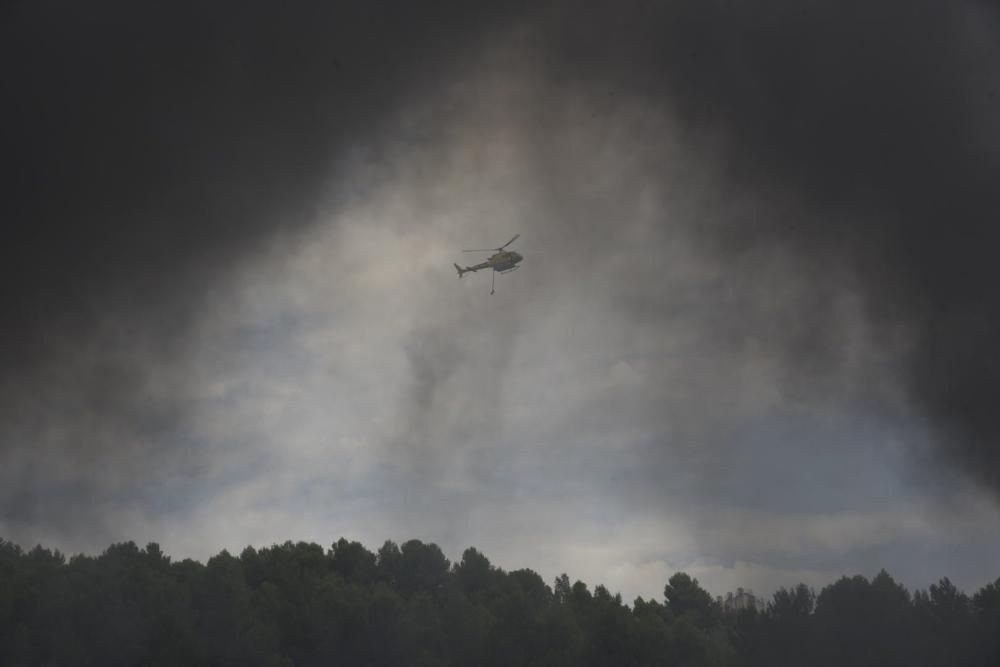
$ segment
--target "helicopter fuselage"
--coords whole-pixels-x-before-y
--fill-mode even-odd
[[[523,258],[519,253],[511,251],[500,251],[490,257],[487,262],[495,271],[502,272],[508,271],[514,269]]]

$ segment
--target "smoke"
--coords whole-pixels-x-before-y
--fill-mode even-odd
[[[238,341],[211,340],[211,323],[229,308],[227,290],[243,269],[281,244],[289,248],[314,222],[327,185],[353,154],[377,154],[382,128],[414,96],[446,77],[468,47],[503,22],[503,12],[476,12],[448,3],[308,3],[289,10],[258,2],[156,4],[107,1],[82,7],[61,3],[4,3],[0,43],[4,121],[0,126],[4,189],[0,210],[5,230],[0,259],[0,453],[3,463],[0,503],[9,519],[73,523],[74,512],[108,500],[133,500],[144,478],[199,474],[201,453],[185,427],[213,379],[199,363],[205,356],[238,364]]]
[[[399,348],[409,381],[384,392],[400,399],[376,456],[389,467],[395,508],[413,508],[421,488],[448,487],[463,501],[480,488],[461,479],[566,470],[551,486],[555,495],[578,473],[599,489],[628,467],[652,478],[674,471],[681,457],[698,473],[676,472],[670,494],[730,484],[743,459],[706,445],[731,440],[769,408],[839,404],[866,412],[916,416],[935,432],[936,456],[996,492],[1000,421],[990,401],[1000,387],[1000,363],[993,349],[1000,327],[992,277],[999,139],[997,18],[986,4],[924,2],[678,2],[553,4],[479,12],[445,3],[322,3],[277,13],[264,3],[141,5],[111,2],[84,8],[6,3],[0,32],[5,118],[0,131],[9,194],[0,203],[8,229],[0,260],[0,464],[0,502],[7,525],[48,524],[69,531],[93,508],[141,500],[145,481],[174,480],[183,493],[191,480],[216,474],[216,452],[193,425],[222,374],[255,364],[255,348],[231,332],[233,286],[296,253],[319,223],[389,229],[402,247],[364,246],[364,262],[332,242],[314,263],[333,265],[323,279],[392,305],[352,304],[338,325]],[[526,264],[486,300],[488,275],[466,275],[455,295],[454,250],[500,243],[519,231]],[[611,470],[587,471],[596,450],[613,447],[623,421],[649,443],[621,453]],[[364,349],[358,356],[375,366],[392,351]],[[579,442],[579,454],[559,462],[565,441]],[[502,433],[513,442],[501,455],[489,444]],[[368,217],[354,215],[365,201],[379,202]],[[402,270],[421,243],[436,244]],[[366,372],[346,364],[360,386]]]
[[[740,263],[769,254],[789,266],[804,298],[792,308],[800,324],[789,331],[768,331],[765,342],[799,378],[835,375],[843,364],[846,346],[838,311],[828,307],[832,293],[846,290],[861,298],[864,323],[886,350],[906,353],[898,381],[906,398],[934,432],[938,455],[993,491],[1000,489],[1000,420],[991,402],[1000,387],[1000,368],[994,348],[1000,334],[1000,308],[994,294],[995,250],[1000,237],[993,219],[1000,203],[996,182],[1000,172],[997,17],[993,6],[980,3],[892,2],[776,2],[761,3],[708,2],[638,3],[629,12],[598,8],[579,21],[551,21],[562,38],[549,63],[553,76],[617,94],[636,96],[672,114],[693,146],[714,153],[721,178],[718,197],[752,203],[741,211],[733,209],[692,229],[725,262]]]

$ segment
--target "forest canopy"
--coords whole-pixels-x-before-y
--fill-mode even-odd
[[[154,542],[141,549],[133,541],[112,545],[99,556],[65,555],[40,546],[27,551],[0,538],[0,664],[7,665],[654,665],[1000,665],[1000,578],[969,597],[945,578],[923,590],[909,591],[883,570],[873,578],[846,576],[816,592],[803,584],[777,591],[768,602],[734,611],[710,596],[693,577],[679,571],[665,582],[663,599],[625,601],[600,584],[592,588],[563,574],[550,585],[531,569],[504,571],[473,547],[467,550],[452,564],[437,545],[420,541],[386,542],[377,552],[342,538],[326,549],[315,543],[291,542],[258,549],[248,547],[236,557],[225,550],[202,563],[187,559],[175,563]]]

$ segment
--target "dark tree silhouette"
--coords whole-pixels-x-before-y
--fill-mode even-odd
[[[27,551],[0,539],[0,665],[420,665],[424,666],[599,665],[643,666],[668,665],[753,667],[783,665],[965,665],[985,667],[1000,664],[1000,579],[968,597],[945,578],[912,595],[883,570],[875,578],[845,577],[816,593],[804,585],[778,590],[765,608],[727,612],[689,575],[676,572],[665,585],[663,601],[636,599],[631,607],[601,584],[592,588],[561,574],[551,587],[532,569],[505,572],[474,548],[467,549],[452,566],[438,546],[412,539],[399,545],[389,540],[375,554],[359,543],[340,539],[329,549],[303,542],[244,549],[238,557],[223,551],[203,564],[189,560],[174,562],[156,545],[114,544],[97,557],[63,555],[40,547]]]

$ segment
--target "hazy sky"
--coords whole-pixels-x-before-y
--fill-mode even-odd
[[[989,4],[915,2],[678,2],[525,4],[481,14],[446,3],[320,3],[291,10],[254,3],[160,5],[129,2],[5,4],[0,10],[4,168],[10,191],[0,213],[15,229],[3,243],[0,408],[0,537],[91,553],[119,540],[156,541],[177,559],[298,538],[328,544],[343,535],[376,549],[385,539],[436,541],[453,560],[474,545],[504,568],[532,567],[550,581],[561,572],[633,596],[659,597],[668,575],[684,569],[717,594],[743,586],[764,592],[803,581],[818,588],[843,574],[889,572],[912,588],[947,576],[969,591],[1000,576],[1000,419],[993,403],[1000,387],[1000,307],[993,293],[1000,156],[998,16]],[[457,278],[452,264],[480,261],[460,248],[499,245],[517,233],[524,264],[490,291],[486,272]]]

